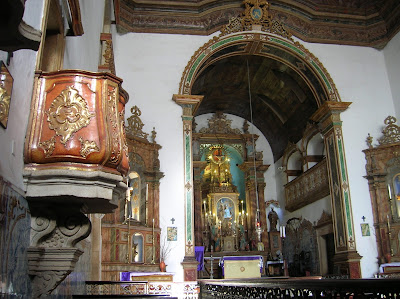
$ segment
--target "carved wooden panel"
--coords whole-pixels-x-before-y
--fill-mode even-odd
[[[389,117],[385,119],[386,127],[382,130],[383,136],[378,139],[379,145],[373,146],[373,138],[368,135],[367,142],[369,148],[363,151],[366,159],[366,169],[371,201],[374,220],[374,225],[377,231],[376,237],[378,252],[378,258],[381,263],[400,261],[400,202],[398,195],[400,195],[400,191],[395,180],[398,176],[400,172],[400,130],[396,123],[395,117]]]
[[[120,85],[122,80],[110,74],[85,72],[81,71],[60,71],[49,73],[37,73],[35,80],[36,89],[34,94],[25,150],[25,163],[53,167],[70,167],[65,163],[81,163],[76,167],[102,169],[107,168],[109,172],[126,174],[128,169],[128,162],[123,127],[124,108],[127,98],[120,95]]]
[[[286,204],[285,206],[286,210],[292,212],[316,201],[324,197],[330,195],[326,160],[325,159],[307,171],[302,174],[292,181],[285,185]]]

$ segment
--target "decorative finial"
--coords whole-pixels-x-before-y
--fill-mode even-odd
[[[243,131],[245,134],[249,134],[248,128],[249,130],[249,125],[247,121],[248,120],[245,120],[243,126]]]
[[[397,120],[396,119],[396,118],[392,116],[388,116],[384,121],[387,126],[382,130],[382,132],[384,136],[378,140],[379,144],[388,144],[400,142],[400,127],[395,124]]]
[[[126,128],[126,133],[135,136],[140,137],[146,139],[149,134],[142,131],[142,129],[144,125],[140,118],[141,113],[140,109],[136,106],[132,106],[131,111],[132,115],[127,119],[128,125]]]
[[[366,139],[367,144],[369,148],[373,148],[372,144],[373,140],[373,137],[370,136],[370,133],[368,133],[368,137]]]
[[[151,136],[153,144],[154,143],[156,143],[155,139],[157,134],[156,130],[155,132],[155,127],[153,127],[153,129],[151,133],[152,133]]]

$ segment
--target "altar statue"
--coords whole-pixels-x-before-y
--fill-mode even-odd
[[[221,238],[220,231],[217,225],[213,225],[212,228],[212,238],[214,242],[214,248],[216,252],[222,251],[221,250]]]
[[[230,210],[228,206],[226,205],[225,204],[224,213],[224,218],[232,218],[232,215]]]
[[[268,213],[268,217],[270,224],[270,232],[275,231],[277,231],[277,227],[278,217],[277,213],[275,212],[273,208],[271,208],[271,210],[269,214]]]
[[[245,233],[243,225],[239,224],[239,239],[240,237],[239,246],[239,250],[241,251],[245,251],[246,249],[247,242],[246,241],[245,237]]]

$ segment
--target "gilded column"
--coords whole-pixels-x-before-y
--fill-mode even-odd
[[[311,118],[313,121],[318,122],[323,135],[324,135],[327,159],[330,184],[330,190],[332,205],[332,214],[334,218],[335,250],[334,262],[340,274],[345,274],[352,278],[361,278],[360,261],[361,257],[356,250],[356,246],[352,213],[350,193],[342,132],[342,123],[340,119],[340,113],[346,110],[351,103],[347,102],[337,102],[327,101],[315,112]]]
[[[184,281],[195,281],[197,278],[197,262],[195,258],[194,246],[195,242],[194,237],[194,199],[193,176],[192,138],[192,131],[193,117],[203,98],[203,96],[189,95],[178,95],[173,95],[173,100],[182,107],[183,135],[184,168],[185,192],[184,190],[185,214],[185,256],[182,264],[184,271]]]

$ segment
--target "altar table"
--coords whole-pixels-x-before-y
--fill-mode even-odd
[[[263,270],[263,256],[226,256],[222,257],[219,263],[222,269],[222,274],[225,279],[240,278],[255,278],[260,277]]]
[[[382,273],[386,274],[389,273],[399,273],[400,271],[400,262],[391,262],[393,263],[389,263],[381,264],[379,268],[379,272]]]

